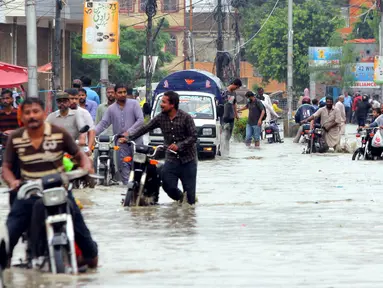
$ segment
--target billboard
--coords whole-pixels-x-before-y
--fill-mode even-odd
[[[375,56],[374,67],[374,83],[379,84],[383,84],[383,57],[381,56]]]
[[[82,57],[88,59],[115,59],[120,58],[119,51],[119,5],[118,1],[110,1],[106,2],[84,2],[84,9],[83,31],[82,46]]]
[[[309,47],[309,66],[333,66],[334,68],[338,68],[339,66],[342,55],[342,48],[340,47]]]
[[[361,63],[362,62],[352,65],[351,69],[351,73],[353,76],[354,82],[352,87],[350,88],[373,88],[378,86],[374,83],[374,64],[373,62]]]

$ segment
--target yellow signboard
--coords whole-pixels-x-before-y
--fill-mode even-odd
[[[84,5],[83,36],[82,45],[82,57],[89,59],[113,59],[120,58],[119,51],[119,5],[118,1],[110,1],[106,2],[85,2]]]

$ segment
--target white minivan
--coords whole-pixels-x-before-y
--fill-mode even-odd
[[[186,91],[176,91],[180,97],[179,109],[180,109],[190,114],[194,120],[197,130],[198,141],[197,146],[198,156],[205,158],[215,158],[216,155],[220,153],[220,147],[221,127],[217,113],[216,103],[216,99],[214,94],[204,92]],[[149,145],[157,146],[158,145],[163,144],[163,136],[160,128],[158,128],[149,133]],[[162,97],[164,93],[161,93],[156,96],[151,113],[151,120],[162,111],[160,106]]]

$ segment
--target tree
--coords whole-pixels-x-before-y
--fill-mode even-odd
[[[349,38],[352,39],[356,39],[360,38],[365,39],[379,39],[379,32],[380,16],[378,11],[374,9],[369,11],[366,7],[362,7],[359,19],[355,24]]]
[[[339,9],[329,9],[328,6],[323,4],[324,1],[312,0],[307,0],[301,4],[295,5],[293,10],[294,50],[294,74],[294,91],[302,90],[309,85],[308,52],[309,46],[327,46],[331,37],[338,28],[342,27],[343,20],[339,16],[340,12]],[[260,32],[246,47],[246,51],[247,59],[255,66],[266,81],[273,79],[281,82],[285,82],[287,78],[287,36],[288,32],[287,13],[287,8],[277,8],[274,13]]]
[[[109,80],[113,83],[123,82],[133,85],[141,84],[142,83],[139,79],[144,77],[142,65],[142,57],[145,53],[146,39],[145,31],[139,31],[132,28],[121,27],[120,34],[120,52],[121,58],[118,60],[109,60]],[[91,59],[82,59],[82,34],[73,35],[72,42],[72,74],[74,78],[78,78],[83,75],[87,75],[93,79],[100,79],[100,61]],[[164,66],[164,64],[172,61],[173,55],[162,51],[165,45],[170,39],[169,33],[160,32],[153,46],[154,53],[159,56],[156,71],[152,80],[156,81],[164,76],[165,71],[161,71],[159,68]]]

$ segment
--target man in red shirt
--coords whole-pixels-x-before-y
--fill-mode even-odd
[[[360,101],[362,101],[362,96],[358,93],[356,93],[354,99],[353,98],[352,109],[352,123],[355,123],[356,121],[356,113],[357,103]]]
[[[0,111],[0,132],[5,133],[0,135],[0,142],[3,146],[4,147],[6,143],[7,135],[8,135],[14,130],[18,128],[19,128],[17,116],[17,111],[18,110],[13,107],[13,100],[12,91],[11,91],[7,89],[1,92],[1,97],[3,109],[1,110]]]
[[[3,158],[3,152],[5,148],[8,136],[14,130],[19,128],[17,108],[16,110],[13,106],[14,99],[11,90],[6,89],[1,91],[1,100],[3,108],[0,112],[0,144],[2,145],[1,154],[1,163]],[[12,170],[16,177],[20,177],[20,172],[18,160],[16,160]],[[10,193],[9,202],[11,207],[16,197],[16,193]]]

